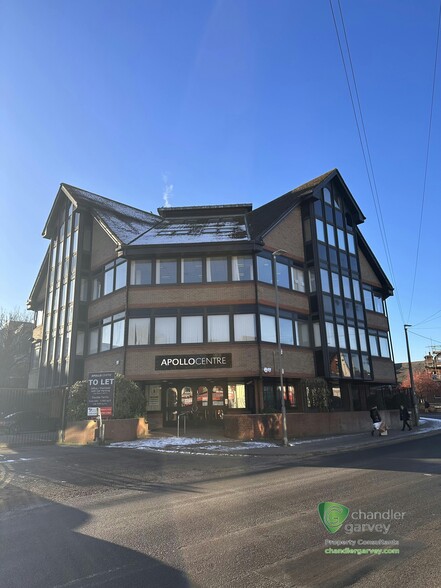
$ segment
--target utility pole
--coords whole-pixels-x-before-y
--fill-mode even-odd
[[[413,325],[404,324],[407,352],[408,358],[409,372],[411,387],[411,396],[412,410],[414,421],[415,426],[419,426],[418,406],[416,400],[414,380],[411,359],[409,343],[408,337],[408,333],[407,329]]]
[[[280,380],[280,388],[281,408],[282,418],[283,442],[284,446],[288,446],[286,411],[284,390],[283,371],[283,364],[282,359],[283,355],[281,344],[280,321],[278,284],[277,273],[277,255],[281,253],[286,253],[284,250],[280,249],[272,253],[272,255],[274,262],[275,288],[276,316],[276,334],[278,345]]]

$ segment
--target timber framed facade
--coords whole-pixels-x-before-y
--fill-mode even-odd
[[[51,242],[27,304],[36,314],[29,386],[42,389],[68,386],[91,372],[116,371],[137,382],[145,390],[148,413],[164,424],[176,422],[178,413],[191,410],[203,419],[217,419],[226,411],[256,413],[280,410],[278,334],[283,352],[284,394],[286,410],[304,412],[315,409],[301,382],[319,377],[327,381],[333,410],[366,410],[379,389],[396,383],[385,301],[394,290],[359,229],[365,218],[336,168],[254,210],[251,204],[160,208],[156,215],[62,183],[42,235]],[[276,324],[276,284],[279,301],[279,330]]]

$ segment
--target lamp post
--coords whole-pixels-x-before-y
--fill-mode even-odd
[[[413,373],[408,336],[407,329],[413,325],[404,324],[406,343],[408,360],[410,381],[411,387],[411,396],[412,410],[414,421],[415,426],[419,426],[419,421],[417,404],[415,398],[415,389]]]
[[[281,343],[279,302],[279,300],[277,270],[277,256],[281,253],[287,253],[283,249],[279,249],[272,253],[273,261],[274,259],[275,279],[275,292],[276,314],[276,334],[278,346],[280,381],[280,395],[282,419],[283,441],[284,446],[288,446],[286,411],[284,392],[283,369],[283,364],[282,360],[283,354]]]

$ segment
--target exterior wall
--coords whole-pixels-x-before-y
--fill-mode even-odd
[[[381,288],[381,284],[372,268],[363,253],[358,249],[359,262],[360,262],[361,277],[363,282],[379,288]]]
[[[283,367],[285,377],[296,378],[309,378],[315,376],[314,351],[310,349],[296,347],[294,348],[283,346]],[[279,374],[279,370],[278,353],[276,345],[272,345],[262,344],[261,354],[262,360],[262,367],[272,367],[271,375],[275,375]]]
[[[148,435],[148,425],[144,418],[133,418],[129,419],[115,419],[104,421],[104,425],[105,429],[104,434],[104,440],[107,442],[114,442],[127,441],[146,438]]]
[[[388,318],[384,315],[377,313],[366,311],[367,325],[368,328],[377,329],[385,331],[389,331],[389,325]]]
[[[165,287],[157,285],[151,286],[138,286],[129,288],[129,307],[134,308],[155,307],[198,306],[202,304],[215,304],[219,305],[230,304],[251,304],[255,303],[255,288],[253,282],[242,283],[238,282],[229,282],[231,283],[195,284],[188,285],[182,284],[173,285]]]
[[[85,380],[90,372],[99,372],[114,371],[118,373],[124,373],[124,348],[119,348],[117,349],[90,356],[85,358],[84,367],[84,378]]]
[[[92,322],[97,320],[125,310],[126,302],[126,289],[124,288],[94,301],[89,304],[88,315],[89,322]]]
[[[279,295],[279,300],[280,308],[301,313],[302,314],[309,314],[309,297],[305,294],[280,288],[278,289]],[[275,304],[275,289],[274,285],[266,284],[259,282],[257,286],[258,296],[258,300],[260,304],[266,304],[272,306]]]
[[[241,344],[217,344],[213,346],[206,344],[199,346],[177,346],[173,345],[137,348],[131,347],[127,348],[125,375],[134,380],[198,379],[207,378],[235,378],[259,376],[260,370],[257,345]],[[175,370],[155,370],[155,357],[166,355],[189,355],[203,353],[232,353],[232,368],[195,369]]]
[[[379,381],[385,383],[396,384],[396,379],[395,370],[393,362],[389,359],[372,357],[372,365],[374,377],[374,381]]]
[[[310,436],[322,436],[332,434],[355,433],[366,431],[366,435],[371,432],[372,422],[368,411],[359,412],[293,413],[286,414],[288,437],[300,438]],[[242,440],[250,440],[270,438],[282,440],[283,436],[281,413],[264,415],[224,415],[224,436]],[[398,411],[388,411],[382,410],[381,414],[389,429],[398,429],[400,424]]]
[[[271,231],[265,238],[265,246],[274,250],[283,249],[295,259],[299,261],[304,261],[304,252],[302,222],[300,208],[296,208]]]
[[[91,267],[92,271],[100,267],[111,260],[116,258],[115,250],[116,246],[115,242],[110,238],[98,224],[95,220],[93,223],[92,240],[92,248]]]

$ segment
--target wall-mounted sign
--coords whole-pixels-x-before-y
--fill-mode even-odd
[[[103,416],[110,417],[113,413],[115,381],[115,372],[104,372],[99,373],[91,373],[88,377],[88,416],[97,416],[97,408],[100,408],[101,414]]]
[[[199,369],[232,368],[232,353],[219,353],[217,354],[178,355],[156,356],[155,359],[155,370],[171,370],[194,369]]]

